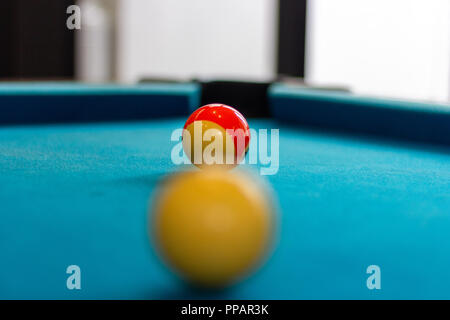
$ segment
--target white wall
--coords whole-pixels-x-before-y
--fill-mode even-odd
[[[450,88],[450,0],[434,0],[428,1],[416,0],[314,0],[309,2],[307,53],[307,80],[320,84],[343,84],[349,86],[359,93],[402,98],[438,101],[448,101]]]
[[[112,80],[114,73],[115,66],[114,51],[114,6],[113,8],[114,1],[110,0],[78,0],[77,3],[81,9],[81,30],[78,30],[74,33],[75,37],[75,51],[76,79],[81,81],[90,82],[107,82]]]
[[[206,78],[234,78],[263,80],[273,77],[275,70],[275,25],[277,17],[277,0],[118,0],[118,79],[123,82],[137,81],[141,76],[172,77],[183,79],[193,77]]]

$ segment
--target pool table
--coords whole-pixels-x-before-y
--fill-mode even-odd
[[[197,102],[197,89],[190,87],[120,90],[115,87],[93,89],[60,87],[49,84],[44,91],[41,87],[20,89],[0,86],[0,114],[4,122],[0,129],[0,299],[391,299],[450,299],[450,151],[444,144],[420,143],[346,131],[328,130],[287,121],[281,117],[266,119],[248,119],[251,128],[279,128],[279,171],[275,174],[262,177],[271,185],[278,204],[279,223],[275,246],[265,264],[253,275],[227,290],[209,292],[196,290],[184,284],[159,260],[149,239],[148,210],[159,182],[171,173],[191,167],[172,164],[170,153],[175,143],[170,140],[172,131],[183,126],[186,116]],[[123,103],[153,104],[156,114],[133,111],[133,117],[122,119],[126,109],[107,121],[100,121],[101,110],[95,111],[94,119],[77,118],[70,121],[84,100],[69,103],[84,94],[90,96],[92,106],[116,101],[118,90]],[[81,269],[81,290],[68,290],[66,267],[77,264]],[[372,265],[380,266],[381,288],[370,290],[367,286],[367,268]],[[16,112],[13,116],[9,107],[13,102],[16,109],[29,108],[33,101],[43,108],[31,118]],[[67,100],[72,112],[65,114],[41,116]],[[242,169],[257,171],[260,165],[245,164]],[[172,104],[177,106],[163,114]],[[85,118],[91,109],[85,108]]]

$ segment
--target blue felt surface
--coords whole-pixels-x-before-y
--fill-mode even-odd
[[[101,84],[96,85],[71,82],[46,82],[26,83],[0,83],[0,124],[4,125],[46,123],[80,122],[138,120],[186,116],[199,106],[200,99],[200,86],[194,83],[174,84],[164,84],[160,83],[129,85]]]
[[[431,143],[443,145],[450,147],[450,105],[378,98],[354,95],[344,92],[306,89],[295,86],[277,83],[271,86],[269,92],[270,107],[273,116],[279,120],[304,126],[310,126],[349,132],[359,134],[360,133],[425,143]]]
[[[151,94],[184,95],[198,90],[198,85],[191,83],[144,83],[135,85],[105,84],[89,84],[78,82],[8,82],[0,83],[0,96],[9,95],[69,95],[89,95],[93,94],[104,95],[114,95],[129,94],[146,95]]]
[[[281,228],[276,249],[264,267],[252,277],[230,290],[213,294],[195,292],[182,285],[158,261],[148,240],[146,229],[149,200],[157,182],[167,174],[180,169],[171,163],[170,152],[174,144],[170,140],[171,131],[184,123],[182,119],[157,122],[0,127],[0,299],[29,299],[128,298],[132,299],[211,298],[263,299],[336,298],[376,299],[383,298],[450,298],[450,254],[450,155],[436,150],[372,140],[360,140],[349,137],[324,135],[281,125],[268,121],[249,121],[253,128],[280,128],[280,169],[276,175],[267,177],[279,199]],[[72,264],[80,265],[82,272],[82,288],[79,292],[66,290],[66,267]],[[371,291],[366,288],[366,267],[373,264],[381,266],[381,291]]]

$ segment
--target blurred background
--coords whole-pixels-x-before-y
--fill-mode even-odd
[[[450,99],[450,0],[421,1],[417,0],[376,1],[362,0],[244,0],[1,0],[0,5],[0,33],[3,40],[0,55],[0,79],[5,80],[77,80],[94,83],[105,82],[134,83],[145,79],[150,81],[225,80],[268,82],[287,77],[302,79],[311,85],[344,87],[360,94],[448,103]],[[66,23],[71,14],[66,9],[75,4],[81,8],[81,29],[69,30]]]

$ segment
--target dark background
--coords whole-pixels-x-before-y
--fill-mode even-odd
[[[0,35],[2,46],[0,53],[0,78],[9,80],[30,79],[60,79],[69,80],[74,78],[75,70],[75,53],[74,34],[78,31],[67,30],[66,21],[69,15],[65,12],[68,6],[75,4],[76,0],[0,0]],[[305,34],[306,22],[306,0],[279,0],[278,47],[277,63],[279,75],[300,77],[304,77]]]
[[[66,12],[67,7],[73,4],[74,0],[0,0],[0,34],[2,45],[0,52],[0,78],[13,79],[74,79],[74,31],[68,30],[66,26],[66,20],[69,15]]]

